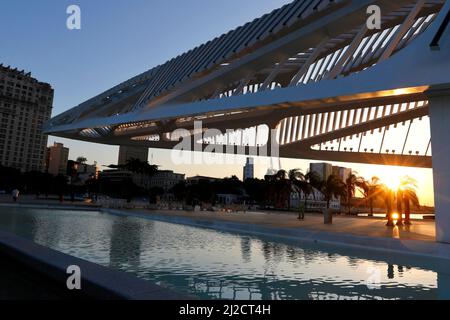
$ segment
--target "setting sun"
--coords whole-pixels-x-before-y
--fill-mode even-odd
[[[398,172],[394,172],[387,174],[382,180],[385,185],[392,190],[394,190],[394,191],[400,188],[401,183],[402,175],[398,174]]]

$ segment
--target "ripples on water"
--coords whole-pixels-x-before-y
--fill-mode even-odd
[[[329,252],[307,245],[285,244],[266,238],[249,236],[160,222],[132,217],[122,217],[93,212],[53,211],[0,208],[0,229],[18,234],[50,248],[109,267],[125,271],[168,287],[206,299],[438,299],[438,272],[411,266],[394,265],[383,261],[360,258],[353,253],[348,255]],[[376,279],[376,289],[369,289],[367,285],[371,275]],[[449,276],[440,274],[441,278]]]

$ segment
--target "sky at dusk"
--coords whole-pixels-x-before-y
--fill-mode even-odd
[[[77,1],[55,0],[0,0],[0,36],[2,43],[0,50],[0,63],[25,70],[41,81],[50,83],[55,90],[53,117],[128,79],[170,59],[188,50],[285,4],[290,0],[229,0],[225,1],[211,0],[84,0]],[[418,180],[422,202],[427,205],[433,205],[432,174],[431,170],[408,168],[398,168],[352,164],[338,164],[350,167],[367,178],[377,176],[386,180],[409,174]],[[220,177],[234,175],[242,177],[242,167],[245,157],[236,157],[236,164],[220,165],[176,165],[171,161],[170,152],[150,149],[150,160],[164,169],[172,169],[190,176],[200,174]],[[70,148],[70,159],[85,156],[91,163],[96,161],[101,165],[117,163],[118,147],[100,145],[50,137],[48,143],[61,142]],[[82,30],[67,30],[66,25],[66,8],[73,3],[81,7]],[[306,170],[310,161],[281,159],[281,166],[286,169],[297,168]],[[261,159],[256,162],[256,175],[262,177],[270,164],[270,159]]]

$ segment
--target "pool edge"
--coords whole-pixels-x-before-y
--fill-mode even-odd
[[[270,236],[285,239],[309,242],[313,243],[369,250],[380,252],[398,254],[409,256],[450,260],[450,245],[442,243],[417,240],[404,240],[398,239],[355,235],[322,231],[317,231],[301,228],[284,228],[270,227],[247,223],[218,220],[203,219],[195,217],[177,216],[166,215],[159,213],[132,212],[121,210],[105,208],[99,210],[104,213],[126,216],[132,216],[160,221],[210,229],[256,235]]]
[[[162,287],[149,281],[138,278],[130,274],[112,269],[81,259],[60,252],[40,245],[28,240],[4,231],[0,231],[0,255],[8,257],[34,271],[38,274],[59,285],[70,293],[66,284],[68,278],[67,269],[70,266],[78,266],[81,271],[81,290],[73,293],[89,299],[106,300],[192,300],[193,298]]]

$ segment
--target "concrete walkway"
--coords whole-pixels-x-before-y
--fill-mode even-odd
[[[415,240],[435,242],[435,221],[413,221],[413,226],[391,227],[387,227],[385,219],[340,216],[335,216],[332,225],[324,225],[323,216],[319,214],[307,214],[304,221],[298,220],[296,214],[272,212],[223,213],[213,212],[166,211],[162,210],[152,211],[139,209],[134,211],[141,212],[145,212],[149,214],[162,214],[170,216],[205,220],[210,221],[220,221],[245,223],[275,228],[296,228],[320,232],[339,233],[380,238],[386,238],[406,240]]]

